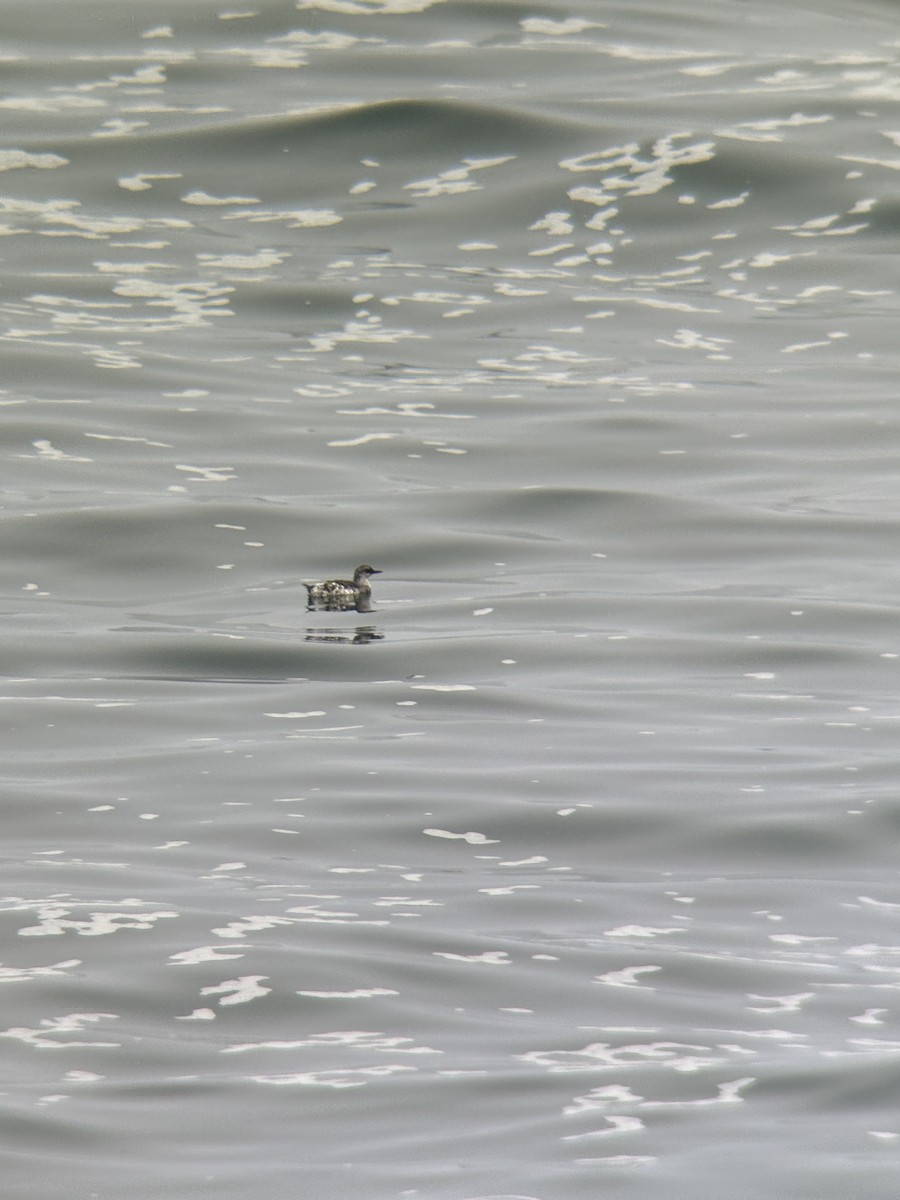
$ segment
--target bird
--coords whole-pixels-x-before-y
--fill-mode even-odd
[[[336,579],[305,585],[308,592],[308,602],[310,606],[334,609],[353,608],[360,606],[367,607],[371,596],[371,588],[369,577],[383,572],[367,564],[361,564],[355,569],[352,581],[345,579]]]

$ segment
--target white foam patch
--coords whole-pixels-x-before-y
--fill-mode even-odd
[[[203,946],[175,953],[169,956],[170,965],[191,966],[207,962],[242,958],[245,952],[245,948],[217,946]],[[225,951],[234,949],[240,951],[237,953],[229,953]]]
[[[297,711],[279,712],[264,712],[264,716],[275,719],[301,719],[313,717],[321,717],[327,714],[323,710],[311,710],[306,712]]]
[[[442,685],[430,684],[414,684],[410,686],[415,690],[424,690],[438,692],[460,692],[473,691],[477,690],[473,685],[457,684]]]
[[[297,990],[298,995],[312,998],[335,999],[364,999],[379,996],[395,996],[400,994],[395,989],[377,988],[358,988],[348,991],[329,991]]]
[[[17,149],[0,151],[0,171],[30,168],[51,169],[65,166],[69,164],[69,160],[59,155],[52,153],[45,153],[33,154]]]
[[[245,1003],[261,997],[271,992],[271,988],[262,986],[260,981],[266,979],[266,976],[247,976],[224,981],[217,985],[211,985],[200,989],[200,995],[214,995],[219,994],[223,996],[218,1002],[220,1006],[227,1006]]]
[[[451,839],[460,839],[465,841],[469,844],[477,845],[492,844],[498,844],[498,839],[489,839],[484,834],[476,832],[455,833],[450,831],[432,828],[423,830],[423,833],[429,836]]]
[[[362,435],[354,439],[334,440],[327,443],[328,447],[353,447],[362,445],[381,440],[393,440],[398,435],[391,433],[371,433],[366,435]]]
[[[448,952],[434,952],[435,956],[455,961],[487,965],[512,965],[507,952],[503,951],[486,951],[481,954],[469,955],[456,954]]]

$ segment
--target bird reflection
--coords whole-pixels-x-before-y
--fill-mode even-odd
[[[307,628],[304,641],[338,644],[346,644],[363,645],[378,640],[383,640],[384,634],[377,631],[376,627],[371,625],[359,625],[353,631],[327,627],[315,628]]]

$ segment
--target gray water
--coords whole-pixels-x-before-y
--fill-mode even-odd
[[[3,756],[2,1085],[6,1127],[3,1195],[17,1200],[302,1197],[312,1200],[619,1200],[894,1200],[900,1175],[898,672],[897,284],[900,39],[892,3],[545,3],[364,0],[23,4],[3,4],[0,166]],[[307,612],[304,582],[348,573],[363,560],[377,566],[372,612]]]

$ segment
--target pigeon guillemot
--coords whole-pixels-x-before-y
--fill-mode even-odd
[[[366,564],[362,564],[355,569],[353,580],[339,579],[331,580],[307,585],[309,604],[336,608],[353,607],[360,603],[366,604],[371,596],[370,576],[382,572]]]

